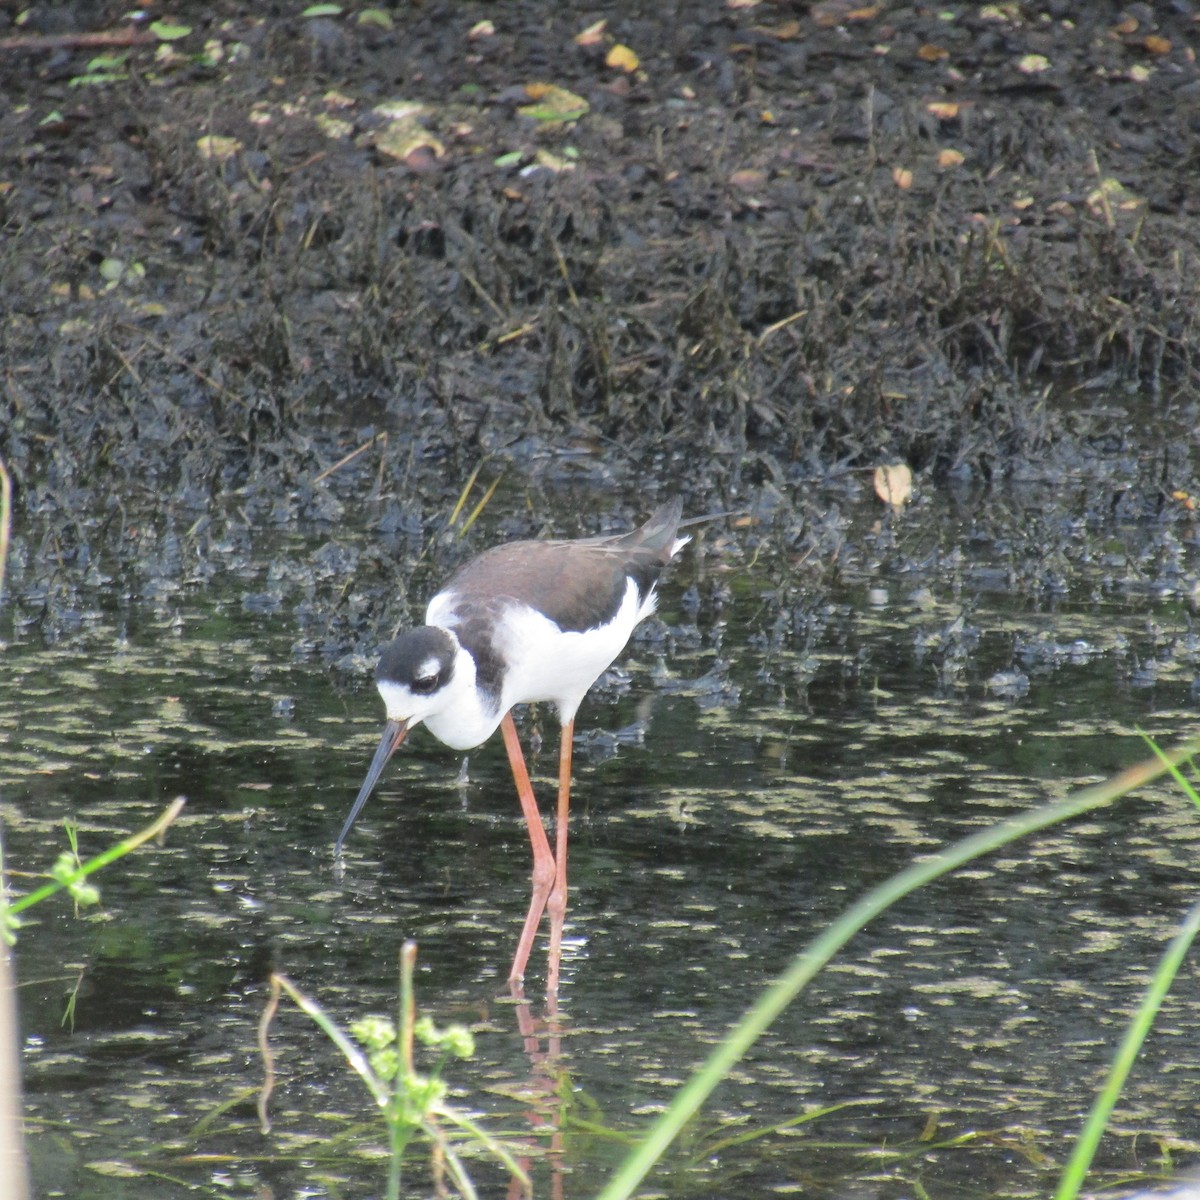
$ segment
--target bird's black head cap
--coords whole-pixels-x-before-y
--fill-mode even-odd
[[[417,695],[428,695],[443,689],[453,677],[457,647],[453,638],[443,629],[433,626],[422,626],[402,634],[386,646],[382,653],[376,669],[376,681],[401,685]]]

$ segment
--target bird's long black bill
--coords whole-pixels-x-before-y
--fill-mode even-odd
[[[335,843],[334,850],[335,857],[340,856],[343,843],[379,779],[389,759],[403,741],[408,731],[408,722],[389,720],[386,725],[381,740],[370,765],[369,770],[348,816]]]

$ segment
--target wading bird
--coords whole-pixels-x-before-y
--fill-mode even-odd
[[[521,981],[543,913],[551,916],[547,990],[556,992],[567,894],[567,845],[574,717],[586,693],[626,645],[636,625],[656,611],[656,584],[663,569],[691,538],[677,536],[683,506],[677,498],[661,506],[643,526],[626,534],[575,540],[519,541],[491,548],[462,566],[428,604],[424,625],[401,634],[382,651],[375,680],[386,708],[386,727],[364,781],[334,846],[336,855],[389,760],[411,729],[422,723],[444,744],[459,751],[479,746],[500,726],[533,851],[532,896],[509,976],[510,984]],[[555,852],[551,852],[511,714],[514,705],[541,701],[555,704],[561,724]]]

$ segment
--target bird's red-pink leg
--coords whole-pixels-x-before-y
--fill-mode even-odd
[[[527,824],[533,856],[532,888],[531,903],[527,914],[509,976],[510,983],[522,979],[541,919],[557,877],[557,872],[531,784],[511,713],[501,720],[501,728],[520,802]]]
[[[567,901],[567,848],[574,719],[563,724],[561,731],[554,884],[547,899],[546,906],[550,916],[550,941],[547,977],[547,992],[551,997],[557,993],[563,931]]]

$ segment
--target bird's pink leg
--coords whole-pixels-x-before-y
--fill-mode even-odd
[[[547,977],[547,992],[551,997],[557,994],[563,931],[567,901],[567,848],[574,719],[563,724],[561,732],[554,883],[547,900],[547,907],[550,917],[550,941]]]
[[[520,802],[527,824],[533,855],[532,890],[531,900],[509,976],[509,983],[522,980],[541,918],[557,878],[557,872],[531,784],[511,713],[509,711],[501,721],[501,728]],[[559,931],[561,939],[561,921]]]

